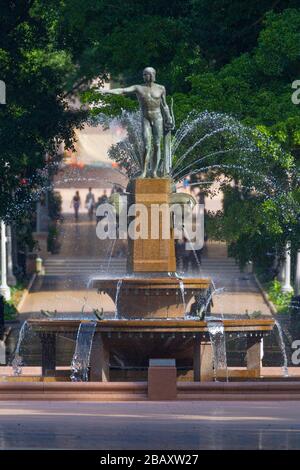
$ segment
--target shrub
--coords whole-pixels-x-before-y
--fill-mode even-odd
[[[285,293],[287,292],[282,292],[282,287],[279,281],[275,279],[268,284],[267,289],[270,300],[273,302],[279,313],[286,312],[288,309],[291,299],[293,295],[293,292]]]

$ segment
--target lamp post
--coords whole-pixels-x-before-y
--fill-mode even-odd
[[[293,289],[291,285],[291,243],[289,240],[286,245],[285,252],[285,270],[284,283],[282,287],[282,291],[285,292],[291,292]]]
[[[7,280],[10,286],[15,286],[17,282],[15,277],[13,273],[13,269],[12,248],[12,234],[11,227],[12,226],[8,225],[6,226],[7,234]]]
[[[5,366],[6,362],[6,350],[4,338],[5,325],[4,322],[4,300],[2,296],[0,296],[0,364]]]
[[[1,278],[0,293],[4,298],[6,300],[10,300],[11,296],[9,287],[7,284],[7,277],[6,244],[6,228],[5,224],[3,220],[1,220],[0,224],[1,234],[0,232],[1,238]],[[0,80],[0,104],[6,104],[6,85],[4,81]]]
[[[300,294],[300,249],[298,249],[297,252],[296,264],[295,281],[295,287],[294,292],[296,296],[299,296]]]
[[[6,300],[10,300],[11,297],[9,285],[8,287],[7,283],[7,269],[6,248],[6,240],[7,242],[6,233],[6,228],[5,224],[3,220],[2,219],[0,224],[1,230],[1,276],[0,295],[2,295],[5,299]]]

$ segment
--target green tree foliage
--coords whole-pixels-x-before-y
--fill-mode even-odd
[[[5,81],[7,93],[7,104],[0,107],[0,146],[1,184],[0,217],[15,218],[30,209],[30,202],[35,192],[39,191],[41,184],[47,184],[48,174],[44,171],[46,155],[49,166],[54,163],[59,143],[63,141],[70,147],[73,139],[73,125],[79,125],[83,117],[82,113],[73,111],[64,97],[67,76],[74,68],[71,53],[58,45],[59,22],[56,8],[64,2],[54,1],[46,2],[21,0],[17,2],[9,1],[1,2],[2,25],[0,35],[0,61],[1,79]]]
[[[116,2],[114,13],[109,7],[109,2],[93,2],[94,16],[90,26],[86,24],[85,33],[91,42],[99,71],[111,71],[114,77],[121,76],[121,83],[130,84],[140,79],[138,75],[143,67],[150,64],[158,68],[158,80],[166,84],[169,94],[173,94],[176,121],[179,126],[190,112],[216,112],[229,114],[254,130],[253,137],[260,151],[251,158],[251,154],[244,156],[234,152],[222,157],[222,164],[232,165],[232,169],[209,172],[208,179],[216,178],[221,173],[225,174],[230,184],[223,184],[225,194],[224,211],[213,220],[209,218],[210,235],[228,240],[232,253],[242,264],[251,259],[266,265],[272,264],[274,252],[280,255],[287,237],[298,243],[298,232],[299,192],[297,186],[297,169],[299,157],[300,127],[299,109],[291,102],[292,82],[300,77],[299,63],[300,45],[299,35],[300,10],[297,1],[274,1],[249,2],[237,0],[192,0],[183,2],[184,6],[173,8],[172,2],[156,2],[159,6],[144,6],[143,2]],[[122,109],[133,109],[134,105],[130,98],[118,97],[106,97],[100,99],[99,108],[93,109],[94,114],[101,111],[115,116]],[[191,164],[212,146],[226,149],[232,142],[228,139],[222,140],[206,142],[206,148],[197,147],[184,163]],[[85,95],[87,101],[96,101],[100,98],[92,91]],[[87,19],[91,11],[91,5],[87,1],[85,13]],[[96,10],[105,16],[105,22],[97,19]],[[238,183],[238,189],[232,189],[232,182]],[[237,171],[233,166],[242,167],[244,171]],[[96,39],[101,33],[102,41],[98,43]],[[215,163],[220,164],[221,158],[215,158]]]
[[[249,2],[237,0],[191,0],[191,7],[190,16],[188,21],[191,28],[191,35],[196,44],[200,44],[204,57],[210,62],[213,67],[218,68],[244,52],[250,51],[255,47],[258,36],[263,26],[264,19],[269,11],[280,12],[284,9],[291,7],[298,6],[297,1],[281,0],[264,0]]]
[[[298,226],[297,213],[300,198],[297,183],[297,174],[300,156],[300,109],[291,102],[292,81],[300,78],[300,9],[298,0],[263,0],[256,2],[241,0],[159,0],[152,2],[113,0],[21,0],[17,2],[10,1],[2,2],[2,22],[0,48],[1,79],[6,80],[8,105],[0,107],[2,184],[1,206],[3,215],[13,188],[16,194],[24,195],[27,185],[31,190],[38,184],[35,179],[36,169],[43,167],[45,153],[53,159],[57,142],[64,140],[71,146],[73,137],[72,128],[81,122],[82,115],[71,110],[66,98],[79,90],[85,103],[98,102],[98,106],[91,111],[95,115],[101,111],[114,116],[122,109],[136,110],[136,102],[128,97],[99,97],[94,87],[87,87],[92,79],[99,78],[98,87],[109,75],[117,82],[128,85],[139,82],[143,68],[150,65],[158,69],[158,81],[166,85],[169,97],[173,95],[176,121],[178,126],[190,111],[227,113],[253,129],[253,137],[260,148],[260,156],[244,161],[240,155],[228,154],[227,163],[247,166],[245,173],[227,169],[226,177],[237,183],[236,187],[224,186],[225,195],[224,212],[208,222],[214,226],[214,235],[228,240],[236,257],[241,261],[266,257],[268,252],[280,251],[287,237],[297,241]],[[272,178],[276,180],[276,190],[267,183]]]
[[[266,14],[255,46],[251,51],[243,53],[217,70],[208,69],[202,73],[194,73],[188,77],[191,87],[190,94],[178,93],[174,95],[177,122],[182,120],[187,112],[196,109],[224,112],[235,116],[245,124],[258,129],[265,138],[257,137],[257,143],[260,148],[260,155],[255,158],[251,164],[252,170],[259,178],[247,173],[231,174],[232,179],[239,182],[239,191],[226,187],[225,195],[224,211],[213,220],[209,219],[210,235],[227,240],[231,245],[231,252],[242,264],[251,259],[259,263],[272,264],[275,252],[280,256],[284,245],[287,239],[292,239],[297,246],[299,242],[299,193],[297,176],[300,154],[299,137],[300,119],[299,108],[291,102],[292,82],[300,76],[300,44],[299,33],[300,9],[288,9],[280,13],[271,12]],[[275,178],[277,190],[268,187],[268,178]],[[256,192],[249,192],[248,188],[254,185]]]

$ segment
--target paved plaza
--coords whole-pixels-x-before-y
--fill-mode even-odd
[[[22,402],[0,402],[0,449],[96,449],[100,450],[127,449],[163,449],[208,449],[276,449],[280,450],[300,449],[300,402],[142,402],[120,403]]]

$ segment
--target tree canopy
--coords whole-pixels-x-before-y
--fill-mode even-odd
[[[122,109],[136,110],[136,102],[121,96],[106,97],[99,102],[99,96],[90,85],[92,79],[99,78],[99,83],[109,75],[117,83],[129,85],[141,80],[141,71],[146,66],[154,66],[158,72],[157,80],[166,86],[169,97],[173,96],[176,121],[178,127],[190,112],[210,112],[225,113],[252,129],[253,137],[261,150],[260,154],[246,164],[261,177],[252,180],[247,172],[242,173],[228,169],[226,176],[239,184],[233,189],[231,184],[223,188],[225,196],[223,213],[208,220],[212,235],[228,240],[236,257],[241,261],[281,249],[288,237],[298,243],[299,230],[297,217],[299,204],[298,173],[300,155],[299,106],[292,103],[292,82],[300,78],[300,9],[298,0],[263,0],[256,2],[241,0],[159,0],[152,2],[109,0],[10,0],[1,2],[2,24],[0,35],[0,60],[1,78],[7,84],[7,105],[0,105],[1,172],[1,217],[9,212],[11,196],[24,201],[38,187],[47,154],[48,162],[54,163],[58,142],[63,141],[71,147],[73,139],[73,129],[86,119],[86,112],[73,110],[68,99],[77,91],[85,103],[98,101],[98,107],[91,109],[95,116],[99,111],[118,116]],[[267,195],[263,183],[263,177],[277,179],[278,192],[271,189]],[[227,161],[228,165],[238,161],[239,155],[229,155]]]
[[[82,113],[72,110],[64,97],[65,91],[66,79],[75,67],[70,53],[59,45],[58,40],[59,27],[50,2],[45,15],[41,2],[22,0],[18,2],[9,1],[1,2],[2,24],[0,35],[0,61],[1,79],[6,83],[6,104],[0,108],[1,184],[0,217],[14,218],[31,209],[30,202],[48,180],[48,175],[45,169],[46,164],[53,166],[60,141],[64,141],[68,147],[73,141],[73,127],[81,122],[83,117]]]

